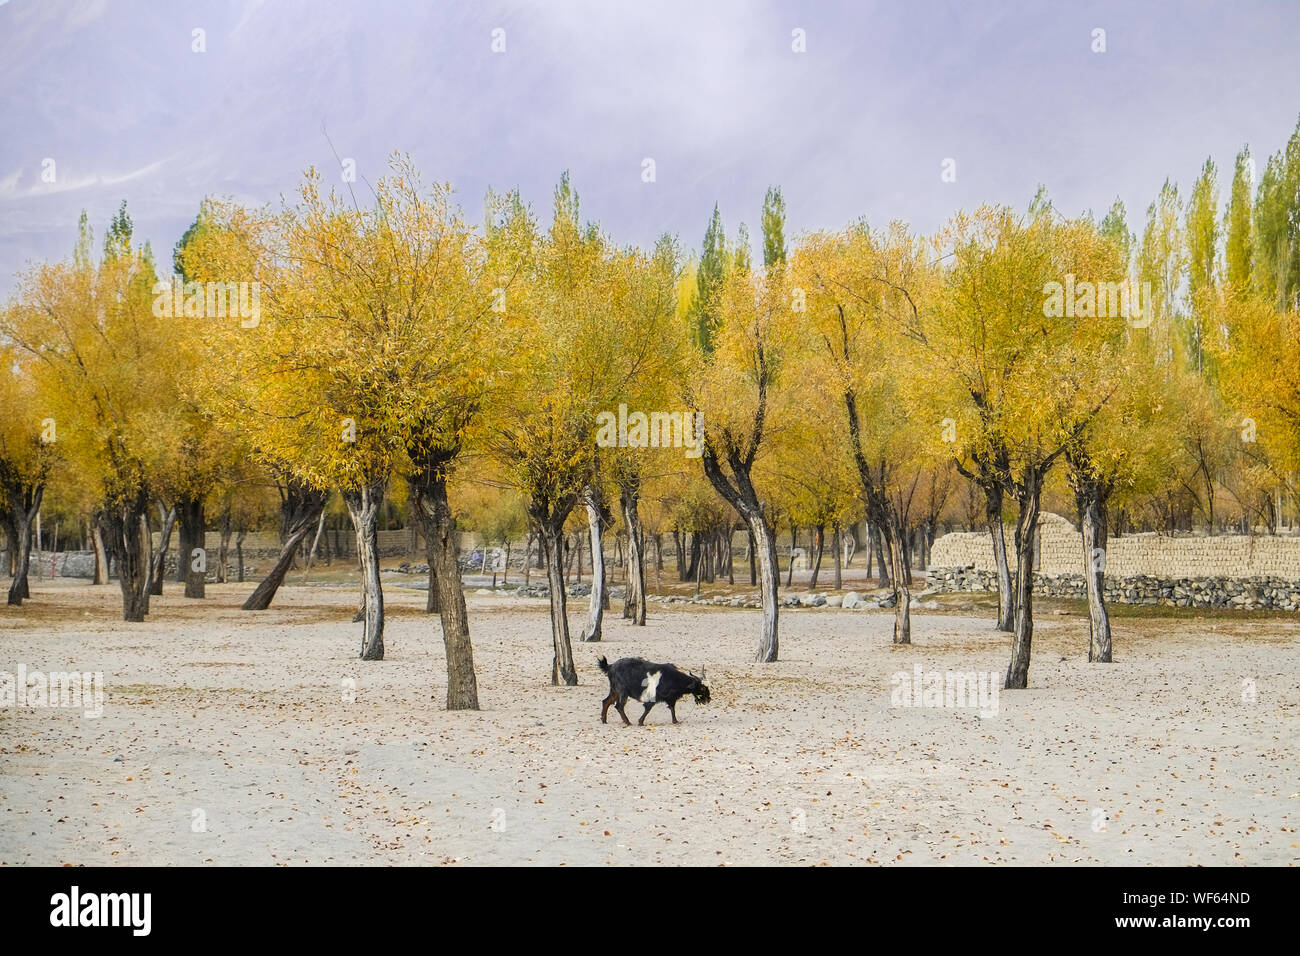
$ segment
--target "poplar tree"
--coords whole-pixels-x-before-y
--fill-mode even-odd
[[[1278,309],[1296,309],[1300,287],[1300,121],[1284,149],[1270,158],[1261,177],[1254,208],[1255,237],[1255,285],[1257,290],[1270,297]]]
[[[734,510],[753,535],[758,561],[763,614],[756,658],[760,663],[778,660],[778,578],[775,535],[755,480],[755,464],[761,452],[767,451],[788,409],[792,371],[792,354],[799,346],[785,270],[773,269],[762,275],[737,269],[728,273],[719,294],[720,320],[711,348],[698,353],[698,374],[691,376],[687,391],[687,404],[703,413],[705,434],[701,461],[710,484]]]
[[[1099,227],[1099,233],[1116,247],[1123,269],[1127,271],[1132,259],[1135,242],[1135,237],[1128,226],[1126,208],[1123,202],[1117,196]]]
[[[1228,206],[1225,212],[1224,232],[1226,236],[1225,245],[1225,275],[1228,283],[1234,288],[1243,292],[1248,290],[1253,269],[1254,249],[1254,239],[1252,231],[1252,206],[1250,174],[1251,160],[1249,146],[1237,153]]]
[[[1188,347],[1191,364],[1199,375],[1204,372],[1205,340],[1211,320],[1207,313],[1210,306],[1208,298],[1215,285],[1220,224],[1218,214],[1217,169],[1212,159],[1207,159],[1192,189],[1187,207],[1185,233],[1187,247],[1188,289],[1189,309],[1187,329]]]
[[[785,262],[787,253],[784,231],[786,214],[784,201],[780,187],[768,187],[763,204],[761,225],[763,237],[763,262],[765,267],[769,268],[779,262]]]
[[[705,234],[696,269],[696,285],[695,296],[688,308],[688,319],[698,348],[707,355],[713,351],[715,334],[720,321],[718,297],[721,284],[728,271],[728,266],[732,256],[728,253],[725,235],[719,209],[716,203]]]
[[[1149,333],[1155,340],[1158,349],[1155,360],[1163,365],[1171,362],[1179,351],[1175,346],[1173,332],[1182,314],[1180,299],[1187,262],[1187,246],[1182,228],[1183,208],[1176,185],[1166,179],[1157,197],[1148,207],[1147,219],[1137,254],[1137,270],[1139,283],[1150,283],[1152,314],[1149,318]]]

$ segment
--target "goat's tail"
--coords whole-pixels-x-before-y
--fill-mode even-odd
[[[610,666],[605,656],[600,656],[597,661],[598,666],[602,672],[608,674],[610,670]]]

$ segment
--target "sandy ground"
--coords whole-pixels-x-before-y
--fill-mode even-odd
[[[117,588],[36,582],[33,603],[0,612],[0,669],[102,671],[108,688],[99,719],[66,709],[0,708],[0,863],[7,864],[931,864],[1294,864],[1300,859],[1299,622],[1277,617],[1117,618],[1115,665],[1086,663],[1086,618],[1042,609],[1028,691],[1000,693],[995,717],[971,708],[891,707],[892,675],[914,670],[1005,672],[1010,645],[981,612],[914,612],[914,647],[891,647],[891,613],[820,608],[782,611],[780,663],[753,664],[758,611],[656,606],[645,629],[608,617],[604,645],[574,645],[581,685],[550,687],[550,635],[544,601],[469,595],[482,712],[444,713],[444,665],[439,625],[422,613],[423,592],[389,587],[385,662],[360,663],[353,589],[286,587],[272,610],[251,615],[237,609],[251,585],[212,586],[205,602],[186,601],[172,583],[145,625],[123,624]],[[596,654],[644,656],[707,672],[714,700],[708,707],[682,701],[676,727],[660,706],[643,729],[598,721],[607,684],[595,665]],[[586,601],[569,602],[576,634]]]

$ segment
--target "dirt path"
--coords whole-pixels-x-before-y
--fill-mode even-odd
[[[757,611],[653,606],[649,626],[637,630],[607,615],[605,644],[575,646],[581,687],[549,687],[550,639],[544,601],[470,595],[471,624],[483,712],[443,713],[443,656],[438,624],[422,613],[423,593],[388,588],[387,661],[360,663],[351,589],[286,588],[268,613],[237,610],[248,585],[209,586],[209,600],[187,603],[171,585],[144,626],[121,623],[117,588],[46,583],[27,607],[0,612],[0,671],[102,671],[108,688],[101,718],[69,709],[0,707],[0,864],[521,863],[554,864],[984,863],[1293,864],[1300,860],[1300,663],[1300,626],[1280,620],[1185,621],[1128,619],[1116,622],[1116,665],[1088,666],[1084,617],[1046,615],[1037,627],[1030,691],[1000,693],[995,716],[973,707],[890,707],[896,673],[991,672],[999,687],[1010,645],[981,615],[913,612],[915,647],[892,648],[890,612],[802,609],[782,613],[782,662],[753,664]],[[645,729],[598,722],[606,684],[593,663],[597,654],[642,656],[708,672],[713,704],[683,703],[677,727],[660,706]],[[570,607],[576,626],[586,602]]]

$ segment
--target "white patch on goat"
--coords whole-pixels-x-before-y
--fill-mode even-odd
[[[646,676],[643,680],[642,684],[645,689],[640,698],[641,702],[646,703],[654,702],[657,698],[657,687],[663,672],[654,672]]]

